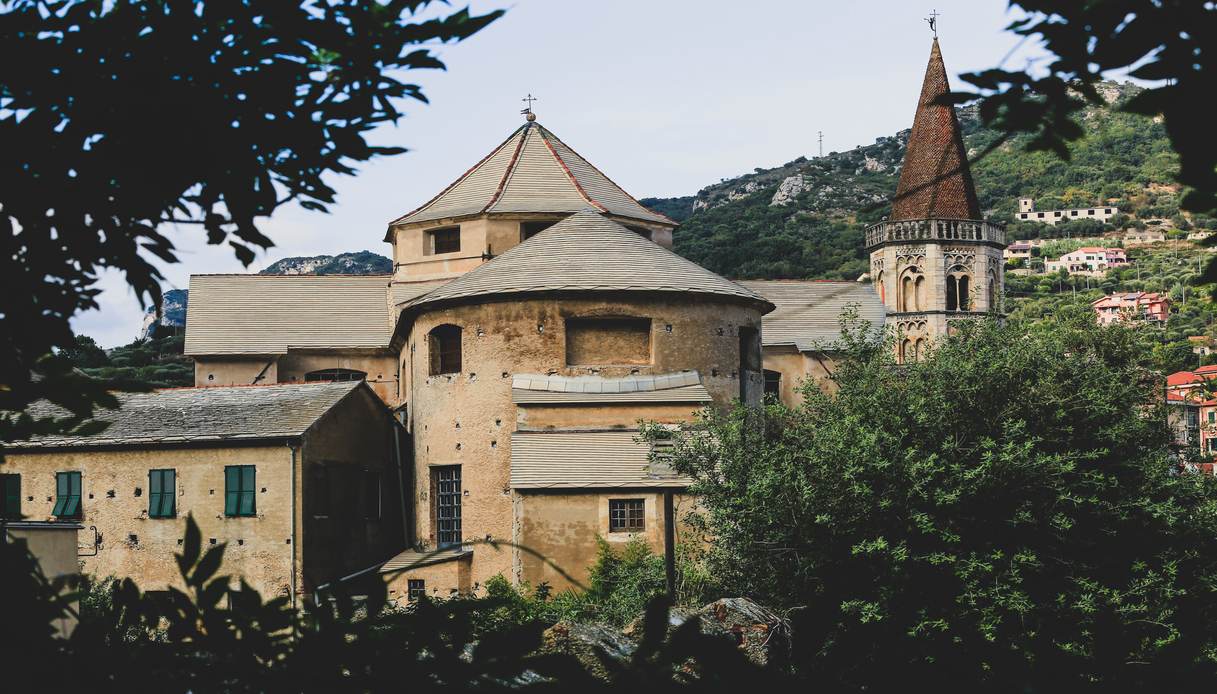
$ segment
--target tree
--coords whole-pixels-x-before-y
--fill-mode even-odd
[[[1086,132],[1076,119],[1086,104],[1105,102],[1096,86],[1107,72],[1127,70],[1132,77],[1159,83],[1121,104],[1121,110],[1149,117],[1161,116],[1174,151],[1180,156],[1177,180],[1189,190],[1182,200],[1183,208],[1194,213],[1212,213],[1217,207],[1217,144],[1211,136],[1211,119],[1196,104],[1205,103],[1217,85],[1217,51],[1217,12],[1212,3],[1199,0],[1099,0],[1079,3],[1072,0],[1010,0],[1010,6],[1024,10],[1025,16],[1013,22],[1007,30],[1029,39],[1036,38],[1052,58],[1044,73],[996,68],[962,76],[980,92],[951,94],[950,101],[961,102],[981,97],[978,111],[983,122],[1007,134],[1030,133],[1029,150],[1053,150],[1064,160],[1070,159],[1069,143],[1083,137]],[[1206,282],[1217,281],[1217,261],[1210,261],[1202,279]],[[994,150],[1004,141],[1003,137],[990,146]]]
[[[1181,473],[1169,452],[1159,375],[1142,363],[1144,330],[1098,327],[1085,315],[1050,325],[963,324],[921,363],[894,366],[890,346],[851,329],[830,395],[806,384],[803,404],[793,409],[771,402],[761,409],[708,414],[676,438],[672,465],[694,478],[709,546],[709,570],[733,591],[771,604],[797,608],[793,634],[802,674],[824,687],[883,691],[928,689],[944,681],[964,691],[1177,691],[1217,674],[1217,480]]]
[[[0,0],[0,63],[9,67],[0,78],[0,288],[0,442],[50,426],[73,426],[99,405],[115,406],[102,384],[73,373],[69,361],[55,353],[75,345],[68,319],[96,305],[96,277],[104,268],[122,271],[140,300],[160,305],[159,273],[148,257],[177,262],[167,225],[201,229],[211,244],[227,243],[245,264],[273,242],[259,231],[259,221],[289,202],[319,212],[335,201],[327,174],[353,175],[356,163],[404,149],[368,145],[366,132],[400,117],[400,99],[426,101],[418,86],[401,81],[403,70],[444,67],[426,45],[465,39],[501,16],[500,10],[475,17],[465,9],[427,20],[416,17],[432,0],[306,0],[286,3],[249,0],[205,4],[186,0]],[[66,422],[34,422],[20,415],[27,404],[44,397],[76,415]]]

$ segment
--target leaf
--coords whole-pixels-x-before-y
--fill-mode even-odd
[[[214,575],[222,563],[226,543],[220,543],[208,549],[201,559],[194,568],[187,580],[188,584],[200,587]]]
[[[182,553],[177,555],[177,561],[183,579],[188,579],[191,569],[197,564],[201,550],[201,533],[192,513],[187,515],[186,522],[186,528]]]

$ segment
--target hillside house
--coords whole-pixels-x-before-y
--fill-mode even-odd
[[[1143,230],[1131,230],[1124,234],[1121,241],[1125,247],[1148,245],[1165,242],[1166,240],[1166,233],[1159,229],[1147,229]]]
[[[1133,292],[1108,295],[1092,302],[1092,308],[1100,325],[1109,325],[1116,322],[1140,322],[1156,324],[1165,324],[1169,316],[1171,304],[1169,297],[1162,293]]]
[[[1026,263],[1029,263],[1032,255],[1033,244],[1027,240],[1021,240],[1010,243],[1003,252],[1003,258],[1008,262],[1014,260],[1022,260]]]
[[[1129,262],[1124,248],[1084,247],[1070,253],[1065,254],[1054,260],[1045,261],[1045,271],[1051,273],[1063,270],[1072,275],[1095,276],[1102,276],[1110,269],[1115,269],[1126,267]]]
[[[1119,209],[1113,206],[1091,207],[1049,211],[1040,211],[1035,209],[1035,203],[1034,198],[1019,198],[1016,220],[1027,222],[1039,222],[1055,226],[1058,223],[1083,219],[1088,219],[1105,223],[1120,213]]]

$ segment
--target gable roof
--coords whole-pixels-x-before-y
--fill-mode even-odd
[[[846,281],[786,280],[753,280],[739,283],[774,303],[776,309],[762,318],[762,341],[764,346],[792,345],[801,351],[817,351],[829,349],[841,339],[841,315],[852,305],[856,305],[859,319],[868,322],[873,328],[882,329],[886,318],[886,308],[870,283]]]
[[[585,210],[578,212],[507,251],[501,255],[432,291],[403,305],[409,307],[498,295],[569,291],[637,291],[711,295],[770,306],[764,298],[652,242],[595,212]]]
[[[891,220],[912,220],[933,218],[978,220],[982,218],[956,113],[952,106],[934,102],[951,91],[938,41],[935,37],[930,57],[892,208]]]
[[[51,435],[5,444],[7,448],[22,449],[229,441],[289,438],[302,435],[323,415],[354,390],[368,386],[363,382],[316,383],[167,389],[143,393],[118,393],[119,409],[98,411],[93,419],[111,423],[104,431],[92,436]],[[32,404],[28,411],[34,417],[67,417],[66,411],[45,401]]]
[[[421,207],[394,220],[389,226],[493,212],[562,213],[589,209],[605,214],[675,226],[675,222],[663,215],[647,209],[539,123],[529,121],[462,176]]]
[[[334,276],[290,275],[192,275],[189,283],[190,301],[187,310],[184,354],[189,355],[268,355],[285,354],[289,348],[387,348],[392,328],[389,306],[389,275]]]

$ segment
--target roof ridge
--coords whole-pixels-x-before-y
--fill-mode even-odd
[[[450,184],[422,205],[407,213],[389,222],[390,227],[403,221],[407,218],[424,210],[442,197],[484,164],[499,151],[529,124],[527,123],[515,130],[502,142]]]
[[[601,203],[593,199],[574,175],[567,164],[556,151],[552,144],[545,135],[548,131],[542,126],[538,126],[541,139],[549,152],[584,200],[602,212],[608,213],[607,208]],[[591,166],[590,162],[580,156],[586,162]]]
[[[525,133],[519,138],[511,159],[505,168],[503,175],[495,192],[485,206],[482,208],[481,213],[485,213],[497,203],[501,197],[509,180],[512,176],[518,164],[520,155],[524,147],[526,142],[532,131],[531,127],[532,123],[530,122],[524,125]]]
[[[569,145],[543,126],[538,125],[543,133],[547,133],[569,150],[576,156],[583,160],[588,166],[629,199],[647,211],[660,217],[678,226],[680,222],[677,222],[665,214],[646,207],[621,186],[608,176],[587,158],[580,154]],[[548,145],[548,140],[543,136],[546,140]]]

